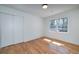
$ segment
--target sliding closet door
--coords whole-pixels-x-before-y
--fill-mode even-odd
[[[23,17],[21,16],[14,16],[13,20],[14,18],[14,33],[13,31],[14,35],[14,42],[15,44],[18,43],[24,42],[23,41],[24,34],[23,31],[24,33],[23,29],[24,31],[23,27],[24,29],[23,22]]]
[[[0,46],[3,47],[13,44],[15,44],[23,42],[24,36],[24,35],[23,31],[24,33],[23,29],[24,31],[23,27],[24,29],[23,22],[23,17],[21,16],[16,16],[3,13],[0,13]]]
[[[10,45],[14,43],[13,38],[13,16],[12,15],[4,14],[0,13],[0,17],[1,29],[0,27],[1,31],[1,47],[2,47]]]
[[[0,16],[0,49],[1,47],[1,14]]]

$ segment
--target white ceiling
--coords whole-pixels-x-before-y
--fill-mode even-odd
[[[42,10],[42,4],[8,4],[3,6],[6,6],[11,7],[25,12],[28,13],[38,16],[43,18],[46,17],[60,13],[74,8],[77,8],[79,5],[75,4],[71,5],[72,4],[48,4],[48,9],[44,10],[43,8]]]

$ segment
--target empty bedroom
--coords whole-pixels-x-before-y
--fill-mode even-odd
[[[0,4],[0,54],[78,54],[79,52],[79,4]]]

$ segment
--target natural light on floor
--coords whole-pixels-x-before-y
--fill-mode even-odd
[[[46,39],[42,39],[50,43],[51,42],[53,42],[51,40],[44,38]]]
[[[53,42],[51,43],[55,44],[59,46],[63,46],[63,44],[57,42]]]
[[[58,42],[53,41],[45,38],[44,40],[48,42],[49,43],[50,43],[60,46],[61,46],[65,45]]]

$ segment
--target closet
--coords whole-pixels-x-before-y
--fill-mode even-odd
[[[4,47],[9,45],[18,43],[23,42],[23,35],[24,37],[23,32],[24,31],[23,24],[23,16],[13,15],[5,13],[0,13],[0,47]]]

